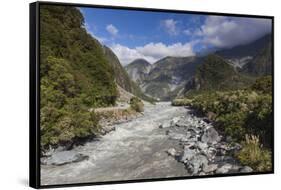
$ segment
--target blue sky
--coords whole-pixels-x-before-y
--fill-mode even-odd
[[[234,46],[251,42],[271,31],[271,20],[265,19],[260,19],[236,17],[213,16],[172,13],[155,12],[128,10],[105,9],[97,8],[79,8],[85,19],[85,27],[90,34],[99,40],[102,44],[106,45],[112,49],[118,57],[122,64],[125,65],[137,58],[143,58],[152,63],[166,56],[192,56],[207,49],[214,48],[229,48]]]

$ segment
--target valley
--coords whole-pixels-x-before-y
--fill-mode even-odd
[[[160,102],[155,105],[147,104],[143,115],[130,121],[112,126],[115,129],[96,141],[89,142],[82,146],[78,146],[69,151],[62,151],[57,149],[50,157],[43,161],[45,164],[41,166],[41,172],[42,184],[46,185],[51,184],[61,184],[127,180],[146,179],[189,176],[194,175],[205,175],[244,172],[252,172],[250,168],[239,165],[237,161],[231,157],[227,156],[227,152],[235,151],[240,145],[229,146],[213,128],[210,124],[204,122],[202,118],[195,117],[190,110],[183,107],[175,107],[170,105],[170,102]],[[76,159],[83,157],[86,158],[79,161],[69,159],[69,152],[77,156]],[[216,152],[217,149],[222,152]]]
[[[271,34],[266,34],[251,42],[237,46],[217,49],[206,54],[173,56],[168,53],[153,62],[149,62],[141,56],[135,56],[131,62],[124,64],[117,51],[112,46],[103,44],[100,39],[89,33],[82,12],[77,8],[43,6],[40,15],[42,19],[40,72],[41,80],[40,102],[41,184],[46,185],[148,179],[190,176],[219,175],[236,173],[267,172],[272,170],[272,129],[273,125],[272,94],[272,49]],[[122,55],[126,55],[126,51],[121,51]]]

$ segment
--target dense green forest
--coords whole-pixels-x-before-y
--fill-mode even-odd
[[[72,7],[58,6],[48,6],[42,5],[40,9],[40,65],[41,87],[41,110],[40,114],[41,130],[41,145],[43,149],[47,145],[54,145],[67,142],[76,138],[80,138],[95,134],[98,130],[98,121],[97,116],[93,113],[88,111],[89,108],[114,105],[118,94],[116,87],[114,76],[114,71],[104,54],[103,48],[99,42],[91,37],[86,31],[84,27],[84,20],[82,15],[78,9]]]

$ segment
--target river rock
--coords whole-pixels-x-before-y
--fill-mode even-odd
[[[167,135],[171,136],[168,138],[175,140],[180,140],[181,142],[182,139],[186,139],[186,135],[184,134],[177,133],[173,132],[171,132]]]
[[[227,173],[231,170],[232,166],[231,164],[225,164],[223,165],[216,170],[216,174],[223,174]]]
[[[215,144],[216,143],[220,141],[220,137],[217,131],[212,127],[210,128],[208,128],[204,133],[202,136],[201,141],[205,143]]]
[[[236,161],[233,157],[229,156],[216,156],[214,160],[215,163],[224,163],[235,164],[236,162]]]
[[[59,152],[55,153],[50,157],[44,160],[44,164],[49,165],[54,165],[58,166],[63,165],[70,163],[84,161],[82,160],[86,160],[90,157],[88,156],[83,154],[77,153],[73,151],[61,151],[63,152]]]
[[[174,148],[171,148],[167,150],[168,155],[172,156],[176,156],[177,152]]]
[[[202,169],[203,168],[207,166],[208,164],[208,158],[207,160],[206,156],[200,154],[195,156],[188,162],[186,163],[192,166],[189,166],[189,169],[193,168],[192,169],[192,175],[195,175],[199,174],[199,173]]]
[[[181,117],[175,117],[171,120],[170,125],[172,126],[176,126],[176,123],[179,122],[180,118]]]
[[[248,173],[253,172],[253,169],[252,168],[248,166],[245,166],[239,170],[239,172],[244,173]]]
[[[191,133],[197,134],[201,133],[201,130],[195,127],[191,127],[187,129],[189,130],[187,131],[193,132]]]
[[[191,160],[196,154],[196,151],[193,149],[191,149],[187,146],[185,146],[184,150],[180,157],[180,161],[186,163],[187,160]]]
[[[159,128],[166,128],[170,127],[170,124],[166,122],[161,124],[160,123]]]
[[[108,125],[104,126],[101,130],[101,134],[104,135],[112,131],[115,131],[115,127],[111,125]]]
[[[216,170],[217,170],[218,166],[218,164],[212,164],[208,165],[205,165],[203,168],[203,172],[208,173],[212,172]]]
[[[199,149],[204,152],[207,151],[208,147],[207,143],[206,143],[199,141],[198,140],[197,144],[196,144]]]

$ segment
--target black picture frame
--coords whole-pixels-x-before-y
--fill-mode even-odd
[[[272,98],[273,102],[272,106],[273,116],[273,124],[274,124],[274,16],[240,14],[196,11],[182,10],[173,10],[149,8],[133,7],[100,5],[69,3],[38,1],[39,2],[30,3],[29,23],[30,31],[30,70],[29,78],[30,76],[29,87],[30,85],[29,94],[29,124],[30,122],[29,132],[29,185],[34,188],[49,188],[62,187],[85,186],[92,185],[115,184],[129,183],[144,182],[157,181],[178,180],[187,179],[204,178],[227,177],[250,175],[270,174],[274,174],[274,125],[273,125],[272,136],[272,171],[264,172],[241,173],[237,174],[218,174],[202,176],[189,176],[165,178],[144,179],[134,180],[115,181],[103,182],[79,183],[56,185],[41,185],[40,182],[40,26],[40,5],[45,5],[85,7],[99,8],[123,10],[131,10],[148,11],[159,12],[182,13],[206,15],[233,16],[232,17],[262,18],[271,19],[272,23],[272,62]]]

